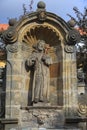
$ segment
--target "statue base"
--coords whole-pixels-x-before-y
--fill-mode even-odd
[[[61,105],[58,110],[58,106],[50,106],[49,103],[47,107],[47,104],[45,107],[43,103],[43,107],[42,104],[39,104],[40,105],[42,106],[37,106],[38,104],[33,104],[36,106],[30,106],[20,108],[22,109],[21,114],[21,126],[37,127],[38,129],[38,127],[49,128],[56,128],[64,125],[65,119],[64,120],[64,115]]]
[[[37,103],[33,103],[33,106],[51,106],[51,103],[39,102]]]

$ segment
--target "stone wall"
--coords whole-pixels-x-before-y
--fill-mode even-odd
[[[29,97],[31,93],[31,88],[29,88],[30,76],[30,71],[27,71],[25,66],[25,62],[26,60],[29,56],[31,52],[31,51],[28,45],[27,47],[27,51],[25,48],[25,51],[22,49],[26,47],[26,45],[18,43],[13,44],[15,45],[8,45],[7,48],[8,52],[7,57],[7,75],[6,82],[7,80],[6,87],[6,118],[16,118],[20,117],[20,108],[29,105]],[[52,56],[53,62],[52,66],[50,68],[51,77],[50,78],[50,90],[51,92],[50,97],[50,101],[52,106],[57,105],[55,106],[62,105],[63,105],[63,97],[62,92],[63,88],[61,80],[62,79],[61,74],[61,61],[63,60],[58,60],[60,55],[59,52],[57,55],[56,51],[53,50],[53,52],[49,54]],[[61,89],[61,94],[60,96],[60,91],[57,89]],[[56,49],[57,51],[57,48]],[[61,50],[60,51],[61,53]]]
[[[57,128],[64,125],[66,115],[67,117],[76,116],[77,108],[77,93],[76,66],[76,60],[75,53],[69,53],[65,52],[64,47],[64,45],[60,44],[63,46],[57,46],[50,54],[53,60],[53,64],[50,68],[50,76],[51,74],[50,81],[50,89],[51,91],[50,96],[50,100],[51,104],[46,106],[44,103],[42,107],[39,108],[40,104],[35,106],[31,107],[31,104],[29,104],[29,97],[31,93],[31,88],[29,88],[30,76],[30,71],[27,71],[25,66],[25,62],[26,60],[29,56],[31,52],[31,48],[25,44],[23,43],[15,43],[15,44],[7,46],[8,53],[7,58],[7,75],[6,82],[7,80],[6,87],[6,112],[5,117],[8,118],[18,118],[18,125],[22,127],[24,126],[35,127],[55,128]]]

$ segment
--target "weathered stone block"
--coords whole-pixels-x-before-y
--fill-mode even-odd
[[[20,107],[18,106],[12,106],[8,105],[10,106],[6,106],[6,118],[19,118]]]
[[[11,94],[12,96],[11,101],[11,105],[20,105],[21,101],[21,96],[20,91],[15,91],[13,92],[12,90]]]
[[[58,127],[62,125],[64,125],[64,116],[62,111],[60,110],[61,111],[57,110],[45,109],[40,110],[42,109],[36,109],[38,110],[35,109],[33,110],[29,110],[31,111],[27,112],[23,110],[21,113],[21,124],[22,126],[27,125],[30,127],[35,127],[50,128],[54,128]]]
[[[27,106],[28,104],[29,99],[28,99],[30,95],[28,95],[28,91],[22,91],[21,94],[21,106]]]
[[[5,126],[5,130],[19,130],[18,127],[18,125],[14,124],[8,124],[6,125]]]

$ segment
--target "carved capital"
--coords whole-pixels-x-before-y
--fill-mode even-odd
[[[31,53],[32,50],[28,45],[16,43],[17,44],[7,45],[6,50],[11,53],[17,53],[20,49],[21,51],[22,52],[26,52],[24,51]]]
[[[18,45],[12,44],[14,45],[7,45],[6,50],[11,53],[15,53],[18,52]]]

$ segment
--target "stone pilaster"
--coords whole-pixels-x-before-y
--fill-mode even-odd
[[[77,112],[78,103],[77,94],[77,75],[76,71],[77,73],[76,68],[76,56],[75,52],[69,53],[68,53],[64,51],[63,54],[63,99],[64,107],[65,115],[68,116],[75,116]]]
[[[5,116],[5,118],[16,118],[20,119],[20,107],[23,105],[27,106],[28,102],[27,103],[28,99],[27,101],[28,95],[28,86],[29,78],[28,74],[25,70],[25,59],[26,59],[25,55],[27,56],[30,54],[26,52],[28,51],[23,51],[23,46],[17,43],[16,45],[16,43],[12,45],[8,45],[7,50],[8,50],[7,59],[7,65],[6,82],[6,102],[5,113],[6,111]]]

